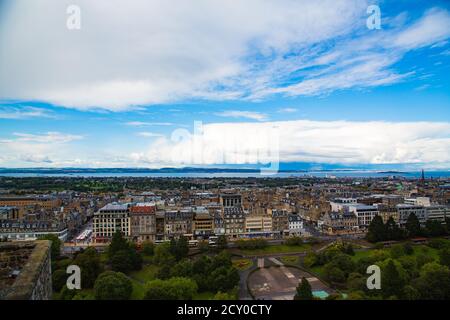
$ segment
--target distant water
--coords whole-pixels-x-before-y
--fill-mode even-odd
[[[347,171],[338,170],[334,171],[319,171],[297,172],[282,172],[272,175],[262,175],[258,172],[227,172],[201,173],[191,172],[185,173],[181,172],[173,173],[157,173],[153,172],[149,173],[141,172],[131,173],[109,172],[69,173],[57,173],[53,174],[49,173],[0,173],[0,176],[11,177],[98,177],[150,177],[173,178],[244,178],[249,177],[262,178],[311,177],[337,177],[341,178],[345,177],[352,178],[377,178],[394,176],[407,178],[416,179],[421,177],[421,172],[394,172],[360,171]],[[450,178],[450,171],[429,171],[425,173],[426,178]]]

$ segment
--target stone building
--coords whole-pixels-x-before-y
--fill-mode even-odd
[[[327,234],[331,235],[344,234],[351,234],[359,232],[358,222],[358,218],[354,213],[345,211],[343,212],[332,212],[325,214],[322,218],[323,223],[322,224],[322,231]]]
[[[192,236],[193,212],[191,209],[182,209],[178,210],[170,210],[166,211],[165,216],[165,239],[179,238],[180,236],[184,236],[188,238]]]
[[[288,221],[289,212],[286,210],[277,210],[273,209],[275,210],[269,210],[271,211],[272,219],[272,229],[274,232],[278,232],[280,236],[283,236],[284,234],[289,232],[289,219]]]
[[[242,204],[242,196],[238,194],[226,193],[220,195],[220,202],[223,207],[240,207]]]
[[[201,239],[205,239],[214,234],[214,218],[209,212],[206,208],[201,207],[197,207],[193,219],[193,233],[195,237]]]
[[[232,207],[223,207],[223,218],[225,231],[225,235],[230,238],[237,238],[245,232],[245,214],[241,206],[236,206]]]
[[[0,300],[47,300],[51,299],[52,293],[51,259],[50,252],[51,241],[46,240],[39,240],[32,242],[6,242],[0,243]]]
[[[131,234],[132,239],[138,242],[149,241],[155,241],[156,237],[156,206],[152,203],[139,203],[130,208],[130,212]]]
[[[94,241],[98,243],[101,242],[109,242],[114,234],[117,232],[121,232],[125,237],[129,237],[131,233],[130,219],[129,212],[130,204],[111,203],[102,208],[94,214],[93,225],[93,231]]]

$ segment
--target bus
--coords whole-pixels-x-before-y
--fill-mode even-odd
[[[218,237],[216,236],[211,236],[210,238],[209,236],[208,243],[211,246],[217,246],[218,242]]]

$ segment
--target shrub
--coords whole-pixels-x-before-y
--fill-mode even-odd
[[[99,275],[94,285],[95,298],[98,300],[128,300],[131,295],[133,290],[131,281],[126,277],[123,273],[110,271],[107,271]]]

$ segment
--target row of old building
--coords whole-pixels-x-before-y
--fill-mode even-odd
[[[336,198],[329,202],[330,207],[330,211],[322,215],[317,224],[319,229],[326,234],[343,234],[362,233],[366,231],[372,220],[377,215],[381,216],[385,224],[390,217],[401,227],[405,225],[410,215],[415,214],[421,224],[425,224],[427,220],[435,220],[444,223],[446,218],[450,216],[450,207],[447,205],[433,204],[428,197],[405,197],[398,195],[371,195],[371,196],[360,198]]]
[[[126,236],[138,242],[147,241],[160,241],[183,236],[189,239],[207,239],[213,236],[223,235],[231,239],[256,237],[277,238],[290,235],[300,235],[305,233],[302,220],[300,216],[284,209],[250,210],[242,205],[242,196],[238,194],[220,194],[218,202],[211,202],[205,203],[201,206],[189,206],[179,207],[169,204],[164,201],[111,203],[103,207],[94,214],[93,225],[93,238],[95,242],[108,242],[115,232],[119,231]]]
[[[100,198],[87,194],[82,195],[73,193],[63,192],[63,193],[43,195],[9,196],[0,197],[0,238],[5,238],[9,240],[31,240],[36,239],[44,235],[52,234],[57,236],[63,241],[75,234],[83,227],[97,209],[111,199],[107,198]]]

